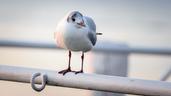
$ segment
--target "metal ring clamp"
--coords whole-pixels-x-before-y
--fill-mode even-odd
[[[47,75],[45,74],[40,75],[42,74],[40,73],[36,73],[34,74],[33,74],[30,81],[31,85],[31,86],[34,90],[39,92],[43,90],[45,88],[47,81]],[[42,80],[41,85],[38,86],[40,87],[36,86],[35,79],[35,78],[39,76],[41,75],[41,82]]]

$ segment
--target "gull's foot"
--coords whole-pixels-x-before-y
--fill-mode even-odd
[[[69,72],[72,72],[70,68],[57,72],[60,74],[63,74],[64,75]]]
[[[79,70],[81,71],[76,71],[75,74],[82,73],[83,73],[83,70]]]

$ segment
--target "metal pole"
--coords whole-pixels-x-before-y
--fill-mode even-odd
[[[93,54],[92,58],[93,62],[90,62],[93,64],[91,64],[95,71],[94,72],[98,74],[109,75],[115,76],[119,76],[126,77],[128,73],[127,74],[128,70],[128,53],[114,53],[116,54],[110,53],[95,53],[97,54]],[[101,92],[95,91],[94,93],[93,91],[93,96],[125,96],[127,95],[117,93],[105,92]],[[121,48],[126,47],[128,46],[122,46],[120,45]],[[106,62],[107,60],[107,64]],[[119,44],[118,45],[119,47]]]
[[[39,69],[35,69],[18,67],[6,66],[0,65],[0,80],[4,80],[17,82],[30,83],[30,79],[32,75],[33,74],[39,72],[42,74],[46,74],[48,79],[47,80],[47,84],[53,86],[58,86],[75,88],[91,90],[105,91],[110,92],[114,92],[130,94],[148,95],[155,96],[171,96],[171,83],[160,81],[145,80],[135,79],[131,79],[126,77],[110,76],[105,75],[87,74],[79,74],[75,75],[74,73],[68,73],[64,76],[60,74],[57,73],[57,71],[51,71]],[[41,79],[39,78],[35,80],[36,83],[40,83],[41,81]]]

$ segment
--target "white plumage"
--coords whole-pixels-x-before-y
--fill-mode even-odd
[[[69,50],[69,65],[67,69],[65,70],[60,71],[59,73],[62,73],[64,75],[66,73],[71,71],[70,64],[71,55],[71,51],[82,51],[82,57],[81,55],[82,61],[82,67],[80,71],[76,72],[77,73],[82,73],[83,71],[83,66],[84,52],[86,52],[92,49],[92,48],[95,44],[97,39],[96,34],[96,26],[94,22],[90,17],[84,16],[79,12],[77,11],[71,11],[58,23],[55,34],[55,38],[57,43],[57,47],[58,46],[62,48],[65,48]]]
[[[93,44],[92,43],[90,38],[88,34],[92,34],[94,38],[93,37],[94,41],[92,42],[96,42],[96,28],[95,24],[91,18],[86,16],[87,17],[83,16],[83,21],[84,19],[85,26],[81,27],[83,26],[73,24],[73,22],[68,22],[67,19],[69,16],[75,14],[73,13],[78,13],[78,11],[73,11],[71,12],[60,21],[57,26],[55,35],[57,43],[58,46],[64,48],[66,48],[71,51],[81,51],[86,52],[92,49]]]

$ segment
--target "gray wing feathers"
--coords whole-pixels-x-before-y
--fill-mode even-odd
[[[96,33],[96,26],[94,22],[90,17],[84,16],[85,20],[86,20],[86,24],[89,26],[90,30],[90,32],[88,32],[88,37],[91,42],[93,46],[95,45],[97,40]]]
[[[95,32],[88,32],[88,37],[94,47],[95,43],[96,45],[97,38]]]
[[[84,16],[84,17],[86,20],[86,22],[89,27],[92,31],[96,32],[96,26],[94,22],[90,17]]]

